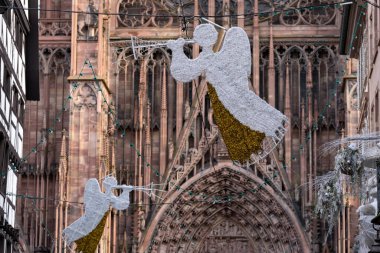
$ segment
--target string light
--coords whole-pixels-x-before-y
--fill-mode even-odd
[[[114,121],[114,125],[122,128],[123,135],[122,133],[123,139],[125,136],[126,128],[123,127],[117,119],[117,115],[116,115],[114,110],[112,110],[111,103],[107,100],[102,88],[99,83],[99,80],[97,79],[95,71],[89,59],[86,59],[83,66],[87,65],[91,70],[93,76],[93,80],[95,81],[98,91],[101,93],[103,100],[107,107],[105,111],[111,115]],[[142,160],[144,167],[151,169],[156,176],[164,179],[162,175],[160,175],[159,171],[151,166],[151,164],[146,161],[143,156],[141,151],[137,149],[133,143],[129,143],[130,148],[134,150],[136,153]],[[260,191],[264,186],[268,184],[269,180],[274,179],[278,176],[276,172],[273,174],[273,178],[269,178],[265,180],[263,184],[258,187]],[[189,195],[192,196],[202,195],[205,198],[215,197],[215,196],[208,196],[204,193],[194,194],[190,191],[188,191]],[[226,198],[230,200],[234,199],[234,195],[230,195],[228,196],[217,196],[216,195],[216,199],[222,199]],[[178,190],[186,191],[177,185],[175,190],[180,191]],[[259,191],[256,189],[252,189],[250,192],[255,193]],[[76,84],[72,86],[76,88],[75,89],[79,86]],[[84,67],[82,67],[81,73],[82,73]]]
[[[318,123],[320,122],[316,121],[318,122],[313,122],[312,127],[311,125],[308,133],[303,141],[305,142],[304,144],[300,144],[299,149],[301,151],[303,150],[305,145],[311,140],[311,137],[312,131],[317,131],[318,129]],[[324,114],[325,114],[327,110],[331,107],[331,101],[334,97],[329,96],[329,98],[321,113],[320,117],[323,119],[325,118]],[[130,143],[130,147],[135,150],[135,151],[139,157],[141,157],[144,164],[146,163],[143,156],[142,156],[140,151],[137,149],[133,143]],[[152,170],[156,176],[160,177],[164,177],[163,176],[159,174],[159,171],[153,168],[149,165],[150,166],[145,166]],[[335,84],[334,89],[331,93],[335,98],[336,94],[336,91],[335,91],[340,82],[337,80]],[[97,81],[97,84],[107,106],[109,106],[109,104],[106,99],[104,94],[99,85]],[[94,80],[96,80],[96,75],[94,70],[92,64],[89,65],[92,70],[94,76]],[[127,129],[123,129],[122,137],[125,137],[125,130]],[[177,186],[176,187],[177,191],[181,190],[181,188]],[[293,161],[297,159],[293,156]],[[117,124],[116,126],[121,126]],[[116,119],[116,115],[114,115],[115,117]]]
[[[318,121],[314,122],[313,122],[312,126],[313,126],[309,131],[308,137],[309,136],[311,136],[312,131],[317,131],[318,129]],[[331,94],[335,97],[337,93],[336,92],[337,88],[340,84],[341,82],[337,79],[334,86],[334,90]],[[333,98],[331,97],[330,96],[328,100],[329,100],[323,110],[322,109],[323,114],[331,107],[331,102],[329,101]],[[172,214],[171,212],[172,217],[175,213],[177,217],[174,219],[177,221],[179,221],[178,216],[179,218],[179,212],[173,212],[171,209]],[[153,238],[157,235],[158,231],[158,228],[156,228],[153,233],[153,234],[152,238]],[[359,20],[354,31],[354,36],[357,32],[357,27],[359,26],[360,18],[359,19]],[[151,242],[149,247],[147,248],[152,249],[152,244],[154,243],[154,239],[152,239]],[[305,141],[305,145],[308,141],[310,141],[311,138],[307,138]],[[302,147],[303,149],[304,144],[301,144],[300,147],[300,151]],[[282,166],[286,169],[287,167],[285,163],[282,164],[285,166]],[[326,117],[323,115],[319,115],[323,117],[319,117],[323,119]],[[315,213],[310,216],[315,217],[316,217]],[[366,14],[362,12],[361,14],[365,15]],[[293,159],[297,159],[293,156],[292,157]],[[189,231],[188,230],[187,228],[185,232]],[[241,193],[242,195],[245,193]],[[183,237],[182,235],[181,240]],[[350,49],[351,47],[351,46],[349,47]],[[347,58],[346,61],[347,63]],[[352,45],[352,41],[351,44]]]
[[[116,16],[138,17],[142,17],[173,18],[199,18],[204,17],[209,18],[230,17],[243,18],[255,16],[262,16],[266,14],[274,14],[272,15],[283,14],[290,15],[297,10],[299,11],[306,10],[312,10],[321,8],[325,8],[329,7],[338,8],[343,5],[352,4],[352,1],[342,1],[340,2],[330,3],[291,8],[287,9],[275,10],[256,12],[253,12],[241,14],[233,14],[211,15],[207,15],[203,16],[199,15],[180,15],[180,16],[172,14],[173,15],[164,14],[166,15],[158,14],[160,15],[148,14],[131,13],[119,12],[94,12],[84,11],[66,10],[58,9],[36,8],[29,8],[14,6],[0,6],[0,8],[14,9],[31,10],[36,10],[42,12],[56,12],[76,14],[81,14]]]
[[[194,194],[192,191],[188,191],[189,196],[194,196],[201,195],[205,200],[208,197],[213,197],[213,204],[228,202],[232,202],[234,198],[234,195],[220,196],[208,196],[203,193],[198,194]],[[153,168],[149,163],[145,162],[142,154],[137,150],[135,146],[131,142],[130,147],[132,148],[139,154],[148,168],[152,169],[154,173],[158,176],[162,177],[159,173],[159,171]],[[27,157],[29,157],[31,153],[35,153],[39,151],[38,148],[44,141],[44,137],[22,160],[23,163],[27,161]],[[255,193],[264,188],[262,187],[270,183],[270,178],[264,178],[264,183],[260,185],[257,189],[251,189],[251,193]],[[107,106],[110,107],[110,105],[104,96],[102,88],[99,86],[99,82],[94,74],[94,79],[97,84]],[[61,122],[60,117],[67,108],[65,104],[63,107],[62,113],[56,117],[53,126],[55,126],[55,122]],[[87,62],[95,75],[95,73],[92,64],[86,60],[79,75],[79,76],[83,76],[82,71]],[[311,128],[309,133],[318,129],[318,122],[313,123],[313,128]],[[74,82],[70,93],[74,91],[78,87],[78,83]],[[241,198],[246,194],[243,192],[235,194],[237,198]],[[331,105],[329,100],[323,111],[323,114],[327,109]],[[30,198],[32,196],[25,195],[19,195],[15,197]],[[181,203],[178,201],[174,203],[156,203],[158,205]],[[115,121],[115,126],[119,127],[120,126],[122,127],[119,121]],[[54,127],[53,127],[48,129],[48,133],[54,132]],[[122,137],[125,137],[126,129],[123,128]],[[20,165],[17,166],[13,164],[11,169],[17,169]],[[357,28],[360,24],[358,22],[355,28],[354,34],[356,34]],[[110,108],[109,113],[114,116],[114,111]],[[71,100],[73,96],[69,95],[67,98],[67,101]],[[341,83],[337,81],[334,89]],[[277,174],[275,173],[272,179],[276,178]],[[177,191],[178,190],[182,189],[178,186],[176,186]],[[333,93],[334,97],[337,93],[334,91]],[[306,142],[310,140],[310,138],[307,138]],[[284,164],[284,168],[287,168],[286,164]],[[304,146],[301,144],[300,149]],[[352,40],[350,48],[352,48]],[[321,114],[322,118],[325,117]],[[363,16],[363,13],[359,14]],[[140,203],[136,205],[142,205]],[[293,156],[294,160],[296,158]]]

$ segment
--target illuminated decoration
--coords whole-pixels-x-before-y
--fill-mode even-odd
[[[216,121],[228,150],[231,159],[236,161],[243,162],[251,159],[255,160],[263,158],[281,141],[285,133],[286,116],[263,100],[249,89],[249,83],[248,78],[251,73],[251,56],[249,39],[246,33],[242,28],[236,27],[230,28],[226,33],[222,48],[219,52],[213,52],[213,47],[217,40],[218,34],[213,25],[209,24],[203,24],[196,27],[194,33],[194,41],[202,47],[202,51],[197,59],[190,59],[183,53],[183,47],[186,41],[181,38],[175,41],[169,41],[167,45],[172,51],[171,73],[176,80],[183,82],[189,82],[205,73],[206,80],[212,85],[210,93]]]
[[[98,180],[94,178],[89,179],[86,184],[84,192],[84,204],[85,210],[84,215],[75,221],[69,226],[63,230],[63,237],[69,247],[75,242],[77,246],[75,250],[78,252],[87,253],[94,253],[102,236],[103,232],[109,212],[110,207],[120,210],[124,210],[128,208],[130,204],[129,195],[132,190],[140,190],[152,197],[154,188],[138,187],[127,185],[117,185],[117,180],[113,177],[107,176],[103,181],[103,186],[105,190],[104,194],[101,190]],[[111,190],[120,189],[122,192],[117,198]]]

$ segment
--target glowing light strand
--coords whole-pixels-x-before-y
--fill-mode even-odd
[[[87,14],[100,15],[117,16],[121,15],[129,17],[147,17],[170,18],[200,18],[204,17],[207,18],[230,17],[243,18],[255,16],[262,16],[267,14],[271,14],[275,15],[283,13],[287,14],[291,14],[295,11],[310,10],[329,7],[338,8],[343,5],[352,4],[352,1],[340,1],[342,2],[329,3],[317,5],[311,5],[307,6],[284,9],[278,10],[274,10],[258,12],[254,12],[239,14],[214,15],[208,15],[204,16],[200,15],[182,15],[178,16],[178,14],[166,15],[154,15],[140,14],[136,13],[132,14],[120,12],[90,12],[84,11],[66,10],[58,9],[36,8],[29,8],[13,6],[0,6],[0,8],[11,9],[31,10],[35,10],[43,12],[55,12],[77,14]]]

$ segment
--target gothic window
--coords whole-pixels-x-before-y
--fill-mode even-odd
[[[149,24],[148,21],[150,20],[149,15],[150,17],[153,13],[153,9],[152,2],[150,1],[121,1],[121,2],[118,7],[118,13],[120,13],[118,17],[119,25],[120,26],[130,27],[134,27],[141,26]],[[127,16],[127,14],[130,15],[138,14],[139,15],[144,15],[142,16]]]
[[[121,0],[116,11],[121,14],[117,15],[118,22],[118,26],[121,27],[135,28],[136,27],[165,27],[169,26],[173,24],[173,17],[167,17],[174,14],[172,13],[177,9],[170,10],[166,5],[159,1],[145,0]],[[132,16],[136,14],[138,16]]]
[[[170,76],[167,63],[169,62],[169,59],[162,49],[156,49],[151,52],[148,58],[147,67],[148,72],[148,76],[147,80],[151,80],[147,84],[148,89],[148,93],[151,97],[151,113],[153,121],[158,123],[159,118],[161,110],[161,93],[162,85],[166,85],[168,88],[168,80]],[[164,67],[166,72],[166,84],[163,83],[163,75]]]
[[[267,47],[265,47],[261,49],[260,54],[260,81],[259,92],[259,96],[265,100],[269,99],[268,98],[268,82],[267,84],[268,76],[268,72],[269,52],[269,48]]]
[[[229,22],[230,26],[237,26],[237,23],[238,17],[235,15],[239,14],[238,11],[238,6],[240,3],[236,0],[230,0],[230,4],[228,8],[229,8],[229,13],[227,14],[231,15],[230,18]]]
[[[209,6],[208,4],[208,0],[199,0],[198,4],[199,14],[200,15],[206,17],[207,17],[209,13],[208,10]]]
[[[210,126],[211,122],[209,121],[209,117],[208,117],[211,106],[211,104],[210,99],[208,94],[206,94],[205,99],[204,113],[205,123],[205,128],[210,130]]]
[[[118,69],[117,73],[117,78],[116,82],[118,83],[117,88],[117,98],[119,106],[118,109],[118,118],[123,119],[130,119],[133,117],[134,99],[134,94],[136,94],[139,80],[139,68],[138,63],[134,60],[131,49],[127,48],[118,55]]]
[[[318,111],[321,112],[325,111],[328,112],[333,113],[334,105],[333,107],[334,99],[334,94],[333,90],[336,85],[335,80],[335,64],[333,52],[327,48],[321,47],[314,53],[313,58],[313,76],[315,76],[313,83],[315,87],[317,103],[318,103]],[[328,103],[331,109],[325,108]]]
[[[224,11],[227,11],[223,8],[227,6],[225,5],[223,5],[223,0],[215,0],[215,22],[220,25],[223,25],[223,18],[219,16],[223,15]]]
[[[287,77],[290,83],[290,91],[289,91],[291,99],[291,107],[292,113],[297,120],[301,115],[301,104],[307,102],[301,98],[303,98],[302,94],[305,94],[306,86],[306,57],[304,52],[300,48],[295,46],[289,49],[286,54],[286,61],[288,64],[288,69],[289,77]]]
[[[335,18],[337,9],[333,7],[331,8],[328,7],[324,8],[309,8],[301,9],[299,12],[301,16],[302,20],[305,24],[318,25],[331,25],[333,22]],[[327,0],[299,0],[298,3],[298,7],[309,6],[321,5],[324,4],[333,3],[333,1]]]
[[[246,26],[250,26],[252,25],[252,21],[253,19],[251,15],[249,15],[253,13],[254,4],[254,0],[245,0],[244,3],[244,14],[246,14],[244,21],[244,25]]]

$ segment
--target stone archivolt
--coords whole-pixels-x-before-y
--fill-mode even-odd
[[[174,203],[170,205],[163,205],[156,213],[155,217],[144,238],[143,245],[150,241],[148,252],[211,252],[222,247],[227,241],[230,245],[221,252],[261,252],[308,252],[308,247],[302,229],[289,205],[277,196],[273,188],[266,186],[255,193],[249,191],[257,187],[264,182],[250,173],[231,164],[227,163],[209,169],[189,180],[181,186],[181,190],[174,192],[163,201],[163,203]],[[213,196],[224,196],[235,195],[233,201],[213,201]],[[236,198],[241,191],[245,192],[245,197]],[[242,178],[248,179],[247,184],[241,185]],[[201,194],[205,194],[210,197],[203,198]],[[270,214],[276,214],[274,219]],[[142,246],[141,252],[146,249]],[[193,197],[188,194],[192,192]]]

